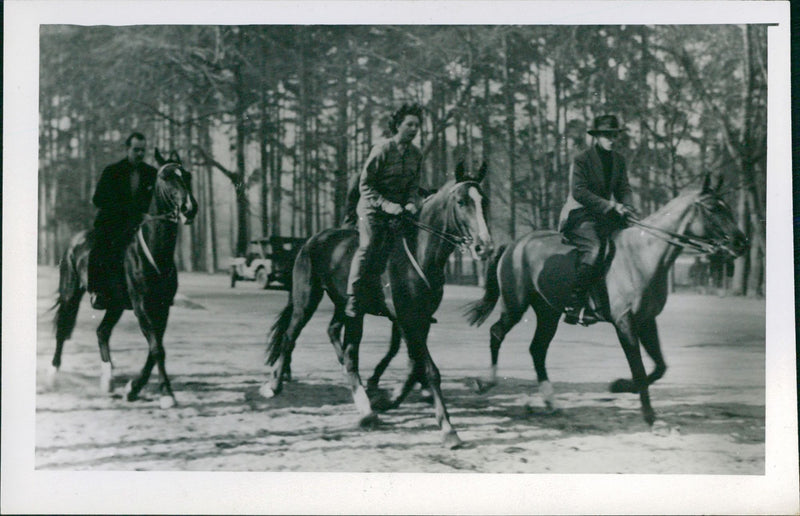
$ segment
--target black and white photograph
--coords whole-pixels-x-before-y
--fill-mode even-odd
[[[8,2],[5,6],[2,441],[2,512],[113,513],[794,514],[799,511],[793,262],[788,2],[565,2],[505,1],[103,2]]]

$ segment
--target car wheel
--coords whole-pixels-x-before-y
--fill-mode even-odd
[[[266,289],[269,283],[268,274],[264,267],[260,267],[256,272],[255,280],[259,287],[263,289]]]
[[[230,286],[231,288],[235,288],[235,287],[238,277],[235,266],[231,266],[230,277]]]

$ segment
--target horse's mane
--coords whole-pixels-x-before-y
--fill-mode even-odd
[[[440,197],[446,197],[450,192],[452,188],[456,183],[454,180],[450,180],[445,183],[439,188],[423,199],[422,204],[424,206],[427,204]]]
[[[678,195],[669,201],[654,212],[642,219],[643,222],[651,223],[669,213],[675,210],[675,208],[679,205],[687,202],[689,197],[696,197],[700,192],[700,190],[696,188],[682,190]]]

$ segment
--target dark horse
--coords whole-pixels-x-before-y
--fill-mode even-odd
[[[611,240],[616,252],[607,265],[604,282],[600,282],[595,296],[606,301],[598,303],[605,319],[613,324],[632,373],[632,380],[620,379],[611,384],[612,392],[639,393],[643,415],[649,425],[656,419],[649,399],[648,386],[663,376],[666,366],[662,353],[655,319],[665,306],[668,290],[668,271],[685,246],[699,251],[739,256],[747,249],[747,240],[735,223],[731,210],[718,195],[719,185],[712,190],[708,174],[701,190],[686,191],[646,219],[616,233]],[[537,375],[540,391],[548,407],[554,407],[554,397],[545,366],[547,350],[556,332],[560,317],[574,283],[576,252],[574,247],[563,242],[559,232],[535,231],[520,238],[504,249],[498,249],[488,265],[484,298],[468,305],[465,315],[471,324],[483,324],[501,295],[503,300],[500,318],[490,329],[491,369],[489,383],[479,383],[479,392],[496,385],[496,369],[499,350],[504,337],[520,319],[530,305],[536,313],[536,330],[529,348]],[[639,348],[640,343],[655,363],[655,370],[647,376]]]
[[[375,409],[397,407],[417,382],[426,382],[432,392],[437,420],[444,434],[445,446],[457,447],[461,442],[449,421],[440,386],[439,372],[430,355],[427,344],[431,318],[441,302],[444,285],[444,268],[450,255],[458,245],[468,246],[479,257],[489,256],[493,248],[484,214],[489,204],[478,185],[486,173],[485,163],[476,177],[467,176],[461,163],[456,169],[455,182],[449,182],[423,202],[418,221],[405,221],[419,225],[416,240],[410,244],[400,237],[395,240],[387,268],[392,293],[393,309],[387,306],[382,295],[375,295],[371,305],[366,307],[367,313],[386,315],[394,322],[393,335],[401,334],[406,342],[410,359],[409,377],[391,400],[376,401]],[[272,397],[281,391],[296,340],[326,292],[335,305],[334,317],[329,327],[329,335],[339,361],[343,365],[363,426],[373,425],[377,419],[358,372],[358,353],[360,334],[354,339],[346,338],[343,346],[340,336],[345,319],[344,314],[346,286],[352,258],[358,243],[358,233],[350,229],[327,229],[313,236],[300,250],[293,269],[293,286],[287,305],[272,326],[268,339],[267,364],[272,368],[269,380],[261,387],[261,395]],[[412,262],[410,249],[414,249]]]
[[[160,378],[161,408],[170,408],[175,402],[166,371],[163,340],[170,308],[178,286],[176,269],[173,257],[177,239],[179,222],[191,223],[197,211],[197,204],[191,192],[191,174],[184,169],[178,156],[174,150],[166,161],[156,149],[155,158],[159,167],[153,195],[149,208],[124,251],[124,279],[120,278],[109,302],[105,315],[96,332],[102,361],[101,389],[106,392],[111,391],[112,368],[109,345],[109,339],[113,328],[126,309],[133,309],[149,347],[147,359],[138,377],[131,381],[126,388],[128,401],[134,401],[148,381],[153,366],[157,364]],[[55,317],[56,347],[52,362],[53,380],[60,366],[64,342],[70,338],[75,325],[80,302],[86,290],[88,254],[94,243],[93,231],[83,231],[74,236],[60,263],[60,278]]]

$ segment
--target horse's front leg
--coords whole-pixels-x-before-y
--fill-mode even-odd
[[[639,339],[634,327],[632,315],[628,312],[615,322],[615,329],[626,356],[632,375],[632,380],[619,379],[611,384],[611,392],[626,392],[639,393],[641,404],[641,408],[645,421],[651,426],[655,420],[655,414],[651,406],[648,388],[648,381],[639,346]]]
[[[344,373],[348,381],[356,407],[360,416],[359,425],[365,428],[374,427],[378,422],[377,415],[373,412],[371,403],[361,381],[359,373],[359,348],[363,333],[363,314],[355,317],[347,317],[345,321],[344,344],[343,354],[344,360]]]
[[[425,317],[415,317],[411,319],[412,323],[403,326],[403,332],[408,349],[411,362],[410,372],[402,391],[393,405],[397,405],[413,386],[415,382],[424,375],[432,394],[435,411],[435,416],[443,435],[443,446],[453,449],[461,447],[463,443],[457,434],[450,421],[448,412],[446,408],[441,388],[441,378],[440,373],[429,352],[427,345],[427,339],[429,328],[429,316]]]
[[[101,322],[96,331],[101,359],[102,360],[101,369],[100,388],[101,392],[107,393],[112,391],[113,366],[110,355],[110,348],[109,343],[111,334],[114,327],[120,319],[123,313],[124,308],[115,306],[107,310]]]
[[[652,384],[663,376],[666,372],[667,368],[662,352],[656,322],[654,317],[643,318],[638,320],[636,325],[637,329],[637,333],[640,339],[641,343],[648,355],[652,358],[655,363],[655,367],[652,373],[649,374],[647,378],[648,384]]]
[[[169,303],[159,299],[147,304],[143,299],[136,299],[133,303],[135,313],[139,321],[141,330],[148,343],[148,354],[145,364],[138,377],[130,381],[126,387],[128,401],[133,401],[138,398],[139,393],[149,380],[153,366],[158,365],[160,380],[160,406],[166,409],[175,405],[175,400],[165,368],[165,351],[163,345],[163,336],[165,332],[169,309]]]
[[[377,365],[372,375],[367,381],[367,389],[368,393],[378,392],[378,387],[381,376],[399,351],[401,339],[401,335],[399,327],[394,320],[392,324],[390,346],[386,354]]]

